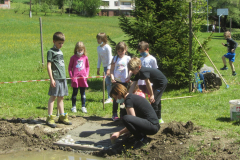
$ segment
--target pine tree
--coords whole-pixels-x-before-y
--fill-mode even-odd
[[[184,0],[146,0],[142,1],[135,1],[135,11],[133,12],[134,18],[129,18],[122,15],[119,19],[120,21],[120,26],[123,31],[129,38],[127,41],[129,47],[135,49],[137,48],[137,44],[141,41],[145,41],[149,43],[150,47],[150,53],[155,56],[158,62],[159,69],[165,74],[171,84],[184,85],[188,83],[189,76],[192,76],[193,74],[189,74],[188,63],[189,65],[189,32],[188,19],[189,7],[188,3]],[[206,5],[206,2],[202,1],[200,4],[199,1],[194,3],[194,11],[196,12],[193,16],[193,29],[196,34],[200,29],[200,25],[202,20],[206,18],[206,13],[196,13]],[[192,59],[194,72],[204,64],[205,57],[204,54],[200,48],[195,40],[193,40],[193,54]],[[205,41],[204,46],[208,45]],[[140,55],[136,53],[137,57]]]

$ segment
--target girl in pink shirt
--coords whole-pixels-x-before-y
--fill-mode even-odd
[[[82,111],[83,113],[87,113],[87,110],[85,106],[86,97],[85,94],[85,88],[88,87],[87,80],[87,78],[77,78],[80,77],[88,77],[89,73],[89,63],[85,46],[84,46],[83,42],[77,42],[74,50],[74,54],[70,59],[69,65],[68,69],[70,78],[73,78],[71,79],[72,83],[71,86],[73,87],[72,102],[72,112],[77,112],[76,105],[76,99],[78,92],[78,88],[80,88],[81,99],[82,105]]]

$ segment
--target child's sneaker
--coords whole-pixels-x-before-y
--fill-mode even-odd
[[[229,68],[225,66],[222,68],[219,69],[221,70],[227,70]]]
[[[73,112],[76,113],[77,111],[76,107],[77,106],[71,108],[72,113]]]
[[[159,124],[163,124],[165,122],[161,119],[159,119]]]
[[[54,115],[49,115],[47,118],[46,123],[47,125],[53,128],[57,127],[56,126],[56,125],[54,120],[56,116]]]
[[[87,111],[86,107],[82,107],[82,111],[83,113],[87,113]]]
[[[234,76],[238,73],[235,72],[233,72],[232,75]]]
[[[117,114],[113,114],[112,119],[114,121],[115,121],[119,120],[119,116],[118,118]]]
[[[60,123],[62,123],[68,125],[72,125],[72,121],[71,123],[68,119],[68,114],[67,113],[64,115],[60,115],[58,121]]]
[[[109,98],[103,103],[105,104],[114,102],[112,100],[112,99],[113,98]]]

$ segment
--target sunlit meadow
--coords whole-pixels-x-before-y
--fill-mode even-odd
[[[68,14],[64,15],[56,14],[44,16],[40,13],[37,17],[34,13],[32,18],[29,18],[28,13],[23,14],[19,13],[15,14],[12,10],[0,10],[0,57],[1,61],[0,66],[0,82],[7,82],[29,80],[33,80],[48,79],[47,68],[42,66],[40,38],[39,16],[42,16],[43,30],[43,43],[44,63],[46,67],[46,58],[47,51],[53,46],[52,39],[53,32],[60,31],[67,37],[62,49],[66,67],[66,73],[70,58],[73,54],[74,47],[77,41],[83,41],[87,49],[90,65],[90,76],[95,76],[97,69],[97,54],[96,49],[98,45],[96,39],[96,34],[100,32],[106,32],[114,41],[118,42],[127,38],[118,26],[118,17],[96,17],[92,18],[82,17],[75,15],[68,16]],[[238,55],[240,51],[238,48],[237,52],[235,65],[237,76],[232,76],[230,70],[224,71],[220,71],[226,81],[231,86],[227,90],[224,83],[220,90],[214,92],[204,93],[188,93],[188,88],[173,89],[168,87],[162,98],[164,99],[176,97],[180,97],[192,95],[192,98],[178,99],[168,99],[162,101],[162,117],[165,122],[176,121],[181,121],[186,122],[190,120],[196,124],[207,128],[224,130],[238,134],[240,130],[238,126],[239,123],[230,121],[229,100],[235,99],[239,99],[239,78],[240,72]],[[45,117],[47,114],[47,109],[49,81],[37,82],[6,84],[0,84],[0,118],[9,118],[13,117],[28,118]],[[102,78],[96,79],[88,79],[89,87],[86,92],[88,114],[84,114],[80,112],[81,101],[79,95],[77,105],[79,112],[75,114],[71,113],[71,99],[72,89],[70,85],[70,81],[68,81],[69,91],[69,95],[65,97],[64,103],[65,107],[65,111],[71,115],[90,116],[111,117],[112,108],[112,104],[107,104],[103,111],[102,104]],[[223,66],[221,57],[227,50],[220,44],[227,41],[223,37],[223,33],[214,33],[212,40],[209,44],[211,48],[208,53],[219,70]],[[210,35],[210,33],[200,33],[200,41]],[[206,58],[206,64],[211,67],[211,63]],[[56,114],[56,103],[54,110]]]

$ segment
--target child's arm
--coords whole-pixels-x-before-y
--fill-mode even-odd
[[[107,50],[107,57],[108,63],[107,70],[106,74],[110,76],[111,63],[112,59],[112,53],[111,48],[108,44],[109,48],[108,46],[106,52]]]
[[[135,86],[136,86],[138,81],[133,81],[133,82],[129,89],[129,93],[133,93],[133,92],[135,88]]]
[[[90,67],[89,64],[88,57],[86,57],[86,61],[85,65],[86,69],[86,74],[88,75],[86,75],[88,78],[89,74]]]
[[[55,80],[53,79],[51,66],[51,62],[47,62],[47,66],[48,74],[50,79],[50,83],[51,87],[56,87]]]
[[[232,53],[234,53],[238,45],[237,42],[231,39],[231,40],[233,44],[233,48],[232,51],[231,49]]]
[[[72,58],[70,58],[69,67],[68,65],[68,70],[70,78],[72,78],[72,74],[73,76],[72,72],[73,66],[73,62]]]
[[[101,60],[98,52],[98,57],[97,70],[97,75],[100,75],[100,70]]]
[[[129,70],[129,72],[128,76],[125,81],[128,83],[129,82],[132,75],[133,74],[131,70]]]
[[[149,99],[150,103],[154,103],[155,101],[153,92],[151,84],[152,83],[148,80],[150,79],[145,79],[146,86],[150,94],[150,95]]]
[[[158,68],[157,62],[155,57],[152,61],[152,68]]]
[[[116,82],[114,78],[114,67],[115,69],[114,57],[112,60],[110,74],[111,82],[114,83]]]
[[[125,128],[117,132],[113,133],[113,135],[109,138],[112,140],[116,139],[121,135],[129,131],[126,127]],[[136,116],[134,108],[130,107],[128,107],[126,108],[127,114],[128,115]]]

